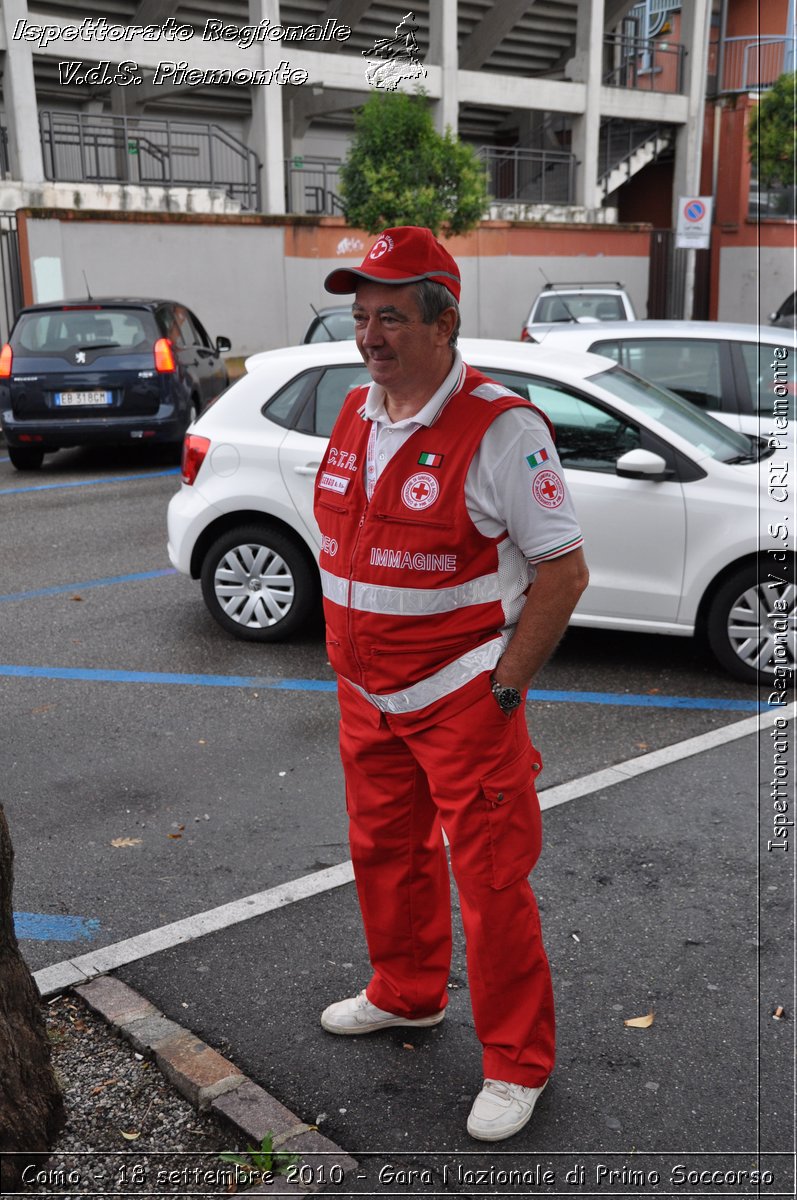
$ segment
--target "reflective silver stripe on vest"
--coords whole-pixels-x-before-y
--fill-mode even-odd
[[[415,712],[449,695],[482,673],[491,670],[497,663],[504,649],[504,639],[499,637],[466,653],[434,674],[404,690],[381,695],[369,693],[347,678],[346,682],[377,708],[383,712],[394,714]]]
[[[332,602],[358,611],[401,616],[421,616],[452,612],[464,606],[501,601],[499,573],[495,572],[449,588],[426,589],[376,585],[343,579],[323,569],[321,575],[323,596]]]

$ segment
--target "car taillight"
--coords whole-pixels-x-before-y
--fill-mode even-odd
[[[525,324],[521,331],[520,340],[523,341],[527,341],[532,340],[528,330]]]
[[[169,339],[164,337],[157,340],[154,346],[154,358],[156,371],[163,373],[169,373],[174,371],[175,367],[175,363],[173,351],[171,343]]]
[[[11,375],[13,355],[10,345],[7,342],[3,347],[0,353],[0,378],[7,378]]]
[[[210,446],[210,439],[193,434],[188,434],[184,439],[182,455],[182,481],[189,486],[193,484]]]

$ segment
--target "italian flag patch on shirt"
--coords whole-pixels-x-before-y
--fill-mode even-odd
[[[525,458],[529,466],[533,469],[547,461],[549,457],[547,450],[542,448]]]
[[[425,452],[422,452],[419,456],[418,461],[418,465],[429,467],[439,467],[442,463],[444,455]]]

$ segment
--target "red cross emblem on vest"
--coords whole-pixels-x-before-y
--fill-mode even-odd
[[[427,508],[434,503],[439,494],[439,482],[432,474],[421,472],[415,474],[406,480],[401,493],[402,501],[406,507],[416,511]]]

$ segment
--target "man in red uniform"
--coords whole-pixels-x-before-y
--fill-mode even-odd
[[[324,540],[320,561],[330,660],[339,677],[340,737],[353,864],[373,974],[362,994],[330,1005],[320,1019],[328,1032],[354,1036],[396,1026],[432,1026],[444,1019],[451,950],[450,893],[443,830],[448,837],[466,936],[469,983],[476,1031],[482,1044],[484,1084],[467,1120],[470,1136],[497,1142],[525,1126],[554,1065],[554,1014],[550,972],[541,937],[537,907],[528,879],[541,845],[540,813],[534,781],[542,763],[528,736],[523,701],[530,682],[555,647],[588,580],[579,531],[564,484],[547,418],[525,400],[463,363],[458,351],[460,277],[456,262],[426,228],[400,227],[383,231],[358,269],[337,269],[325,283],[334,294],[356,293],[353,308],[357,344],[373,382],[347,396],[317,477],[315,512]]]

